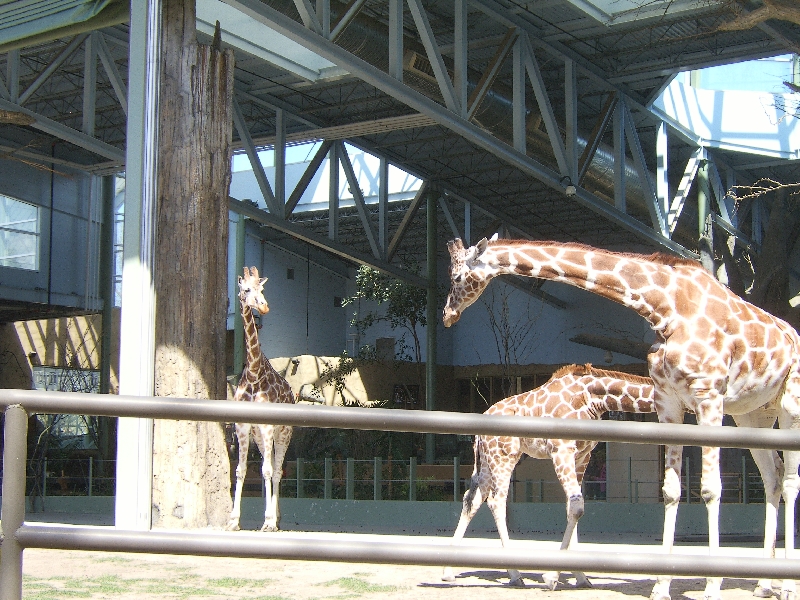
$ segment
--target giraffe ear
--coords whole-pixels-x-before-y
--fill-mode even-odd
[[[266,277],[259,279],[259,285],[262,287],[268,280],[268,278]]]
[[[482,255],[488,247],[488,242],[486,238],[482,238],[475,246],[476,253],[475,257]],[[492,238],[495,239],[496,235]]]
[[[250,272],[252,277],[258,279],[259,277],[259,275],[257,267],[253,266]]]
[[[490,241],[497,241],[499,237],[499,233],[497,232],[495,232],[490,239]]]
[[[237,278],[237,282],[240,287],[241,287],[243,282],[243,278],[240,276],[238,277]]]
[[[249,272],[249,268],[246,266],[244,266],[243,269],[244,276],[245,278],[249,277],[250,273]]]

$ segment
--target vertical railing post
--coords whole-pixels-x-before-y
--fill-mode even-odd
[[[539,502],[542,503],[544,502],[544,480],[540,478],[539,483]]]
[[[332,499],[332,458],[326,457],[324,461],[324,499],[328,500]]]
[[[2,505],[0,509],[0,521],[2,525],[2,538],[0,548],[0,600],[22,600],[22,548],[16,539],[16,532],[24,522],[25,510],[25,500],[27,436],[28,417],[26,411],[19,405],[7,406],[5,413],[2,494]]]
[[[93,458],[89,456],[88,461],[88,497],[92,497],[93,473]]]
[[[47,494],[47,475],[48,467],[47,458],[43,458],[42,481],[42,499],[46,498]],[[32,505],[32,510],[36,511],[35,509]],[[44,510],[44,505],[41,509]]]
[[[525,494],[526,502],[531,503],[533,502],[533,480],[525,480]]]
[[[416,501],[416,470],[417,464],[416,457],[411,457],[409,461],[409,501]]]
[[[302,457],[296,457],[296,486],[297,498],[304,498],[304,463]]]
[[[381,457],[374,457],[373,482],[373,497],[375,501],[381,500],[381,491],[382,479],[381,475],[382,465],[382,461]]]
[[[454,460],[453,485],[454,489],[454,493],[453,498],[454,502],[458,502],[460,498],[461,492],[460,487],[460,457],[455,455]]]
[[[685,461],[685,477],[686,499],[686,503],[691,504],[690,481],[691,483],[690,472],[690,462],[688,456]]]
[[[629,457],[628,462],[629,462],[628,477],[628,502],[632,504],[632,493],[633,495],[632,486],[632,457]]]
[[[346,500],[354,500],[354,460],[351,456],[346,459]]]
[[[742,500],[743,504],[749,504],[749,487],[746,456],[743,453],[742,458]]]

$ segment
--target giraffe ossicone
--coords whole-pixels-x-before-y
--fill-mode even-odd
[[[800,336],[789,324],[740,298],[706,272],[696,261],[660,254],[644,255],[606,251],[580,244],[521,240],[482,240],[469,249],[458,239],[449,242],[451,287],[443,314],[445,327],[457,323],[462,311],[476,300],[495,276],[512,274],[561,282],[586,290],[629,307],[646,319],[658,337],[648,355],[649,370],[655,386],[655,406],[660,422],[681,423],[685,412],[695,412],[698,424],[721,426],[723,413],[732,415],[738,426],[773,426],[775,418],[762,419],[763,415],[774,415],[782,429],[800,430]],[[765,484],[765,521],[764,556],[775,557],[778,506],[782,495],[785,503],[785,556],[794,559],[794,515],[799,486],[800,451],[784,451],[783,461],[774,450],[750,450]],[[701,493],[707,507],[710,555],[719,555],[719,516],[721,485],[718,448],[703,447]],[[665,446],[664,502],[665,506],[663,549],[672,552],[681,486],[682,446]],[[669,600],[670,576],[659,576],[650,599]],[[704,592],[705,600],[720,600],[721,578],[709,577]],[[794,580],[783,580],[780,600],[793,600],[796,596]],[[760,579],[754,593],[761,598],[772,595],[772,580]]]
[[[524,454],[539,459],[550,459],[566,496],[567,524],[561,545],[562,550],[575,547],[577,543],[577,524],[584,511],[582,484],[592,451],[598,442],[593,441],[477,435],[474,444],[475,463],[469,487],[464,496],[461,515],[451,543],[456,544],[462,539],[471,520],[485,500],[491,511],[503,546],[508,547],[509,538],[506,520],[506,509],[509,486],[514,469]],[[533,390],[506,398],[491,406],[484,414],[571,419],[600,419],[604,412],[655,413],[652,381],[648,378],[594,368],[589,364],[563,366],[543,385]],[[561,573],[543,573],[543,580],[549,589],[556,590]],[[524,586],[523,580],[518,570],[509,569],[510,585]],[[592,587],[584,572],[574,572],[577,587]],[[445,567],[442,580],[454,581],[452,567]]]
[[[262,352],[253,310],[265,315],[270,309],[263,295],[263,286],[268,278],[260,278],[256,267],[244,267],[244,276],[238,278],[239,296],[245,335],[246,353],[246,363],[233,399],[239,401],[286,403],[292,404],[297,402],[291,388],[284,378],[273,368]],[[277,531],[279,522],[279,492],[283,463],[293,431],[292,426],[240,423],[235,423],[235,431],[239,447],[233,506],[226,529],[239,530],[242,491],[247,469],[247,460],[251,433],[262,455],[262,475],[265,487],[265,519],[261,531]]]

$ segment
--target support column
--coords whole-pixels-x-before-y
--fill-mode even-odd
[[[155,332],[154,256],[157,189],[158,105],[160,84],[161,0],[133,0],[131,4],[129,66],[129,104],[127,128],[125,221],[123,249],[123,270],[120,354],[120,395],[152,396],[154,392]],[[118,442],[115,511],[115,525],[123,529],[149,530],[151,522],[153,419],[120,418],[118,425]]]
[[[103,301],[102,318],[102,330],[100,364],[100,393],[107,394],[110,390],[111,352],[114,298],[113,255],[115,180],[115,176],[106,176],[101,178],[102,223],[101,230],[99,272],[100,293]],[[102,420],[108,420],[104,416]]]
[[[698,206],[698,246],[700,257],[700,261],[704,269],[715,276],[714,260],[713,253],[713,233],[710,216],[710,201],[709,168],[707,159],[701,159],[697,175],[698,192],[697,190]]]
[[[15,538],[15,534],[24,522],[25,510],[26,455],[27,449],[27,412],[19,405],[12,405],[5,409],[2,496],[3,502],[0,511],[0,520],[2,524],[2,534],[0,564],[0,600],[22,600],[22,548]]]
[[[238,286],[236,283],[243,272],[246,232],[244,215],[237,213],[235,224],[235,241],[234,274],[233,280],[234,290],[234,312],[233,331],[234,337],[233,360],[233,367],[234,381],[237,382],[242,371],[245,360],[244,335],[244,329],[241,311],[241,305],[238,299]]]
[[[427,322],[426,331],[427,335],[426,346],[426,411],[434,410],[436,394],[437,333],[438,317],[436,292],[437,270],[436,242],[437,238],[437,208],[438,192],[433,189],[428,192],[427,201],[427,309],[426,318]],[[429,432],[426,436],[426,463],[431,464],[435,458],[435,435]]]

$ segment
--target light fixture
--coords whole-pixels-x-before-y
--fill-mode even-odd
[[[567,197],[574,197],[577,192],[577,188],[572,182],[570,176],[566,175],[559,180],[560,185],[565,185],[564,190]]]

